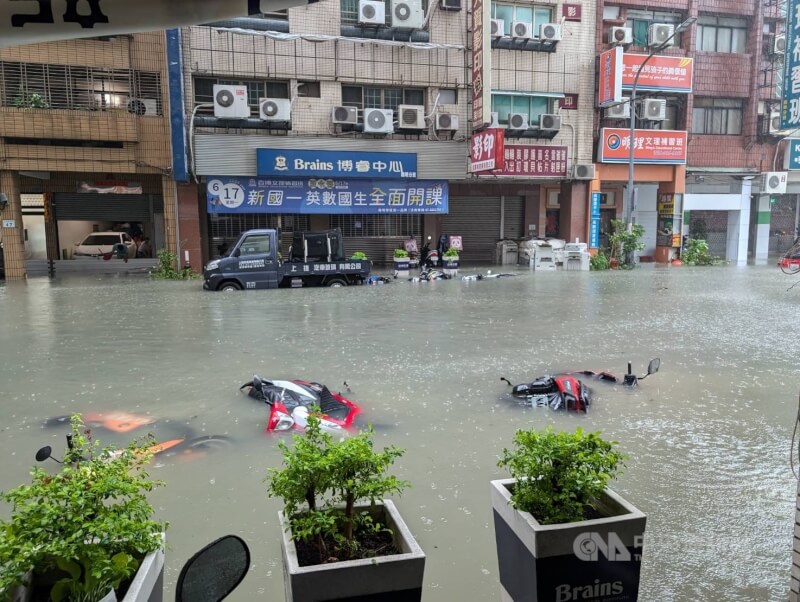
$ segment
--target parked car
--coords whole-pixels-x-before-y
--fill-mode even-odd
[[[90,234],[81,242],[77,244],[72,256],[77,258],[86,257],[97,257],[112,253],[114,245],[119,244],[124,244],[128,249],[128,255],[132,257],[135,252],[135,245],[130,235],[124,232],[95,232]]]

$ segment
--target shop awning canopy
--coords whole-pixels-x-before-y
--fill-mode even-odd
[[[510,90],[492,90],[491,95],[509,95],[518,96],[539,97],[556,98],[558,99],[565,98],[565,94],[556,92],[533,92]]]

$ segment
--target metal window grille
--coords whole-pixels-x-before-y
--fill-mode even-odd
[[[210,256],[221,255],[233,246],[243,232],[251,229],[278,228],[278,216],[274,214],[208,214],[208,239]],[[309,215],[280,215],[280,224],[284,240],[287,234],[296,230],[310,230]]]
[[[360,109],[369,108],[391,109],[395,111],[400,104],[418,105],[425,106],[425,90],[417,88],[388,88],[353,86],[342,86],[342,101],[344,106],[353,106]]]
[[[421,225],[422,221],[420,215],[366,215],[355,214],[351,215],[331,215],[331,228],[341,228],[344,237],[364,237],[419,236],[421,232]]]

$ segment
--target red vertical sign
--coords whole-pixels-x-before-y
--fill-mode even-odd
[[[471,139],[470,154],[470,171],[473,173],[490,170],[503,167],[504,163],[504,129],[498,129],[488,129],[473,135]]]
[[[623,59],[623,52],[621,47],[618,46],[600,54],[600,59],[598,85],[598,105],[601,107],[621,102],[622,98],[622,81]]]
[[[484,30],[487,25],[484,21],[484,0],[473,0],[472,5],[473,12],[472,69],[472,79],[473,129],[479,129],[485,124],[484,91],[486,73],[484,72],[485,62],[485,53],[489,51],[484,45],[485,38]]]

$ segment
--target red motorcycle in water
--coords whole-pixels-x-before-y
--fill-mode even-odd
[[[580,379],[589,379],[612,384],[621,384],[628,387],[638,386],[638,382],[659,371],[660,365],[660,358],[655,358],[649,362],[647,374],[641,377],[634,375],[632,371],[632,364],[628,362],[628,373],[621,378],[607,371],[597,372],[588,370],[541,376],[529,383],[514,385],[506,378],[500,379],[512,387],[512,395],[516,398],[525,400],[525,405],[538,406],[548,406],[553,410],[565,409],[569,411],[587,412],[592,400],[593,391]]]
[[[354,420],[361,412],[361,408],[353,402],[345,398],[339,393],[333,393],[324,385],[314,382],[299,380],[269,380],[254,376],[253,380],[241,386],[239,390],[246,390],[249,397],[265,402],[271,408],[266,431],[277,432],[293,430],[304,431],[308,423],[308,416],[317,407],[321,413],[319,417],[323,431],[333,434],[340,434],[354,427]]]

